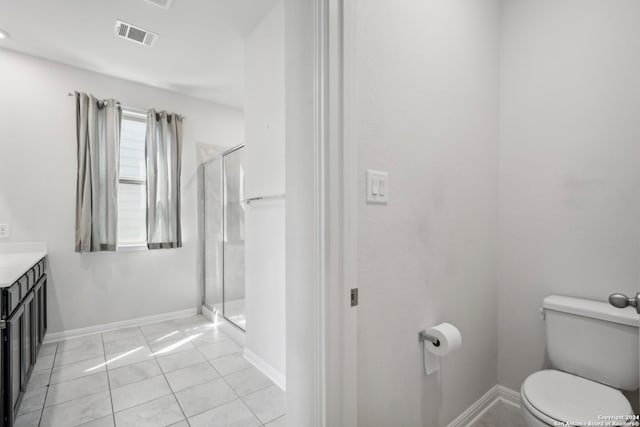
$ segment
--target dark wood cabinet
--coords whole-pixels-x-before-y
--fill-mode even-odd
[[[43,258],[12,285],[2,289],[1,306],[0,304],[2,332],[0,341],[2,345],[0,352],[0,396],[1,424],[5,427],[12,427],[19,410],[20,405],[46,333],[47,319],[47,290],[46,259]]]

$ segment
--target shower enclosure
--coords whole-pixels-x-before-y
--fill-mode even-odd
[[[200,172],[202,199],[202,224],[204,236],[203,247],[203,304],[210,310],[223,317],[242,330],[246,328],[245,314],[244,237],[244,146],[242,145],[222,153],[217,157],[201,165]]]

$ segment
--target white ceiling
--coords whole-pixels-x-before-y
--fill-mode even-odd
[[[243,103],[244,75],[244,38],[275,4],[275,0],[174,0],[170,9],[166,10],[141,0],[1,0],[0,5],[0,28],[8,32],[12,38],[0,42],[0,46],[117,77],[171,90],[210,101],[241,107]],[[150,48],[117,37],[114,33],[116,18],[158,34],[160,39]]]

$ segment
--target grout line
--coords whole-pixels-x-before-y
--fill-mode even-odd
[[[212,360],[216,360],[220,358],[218,358],[214,359],[210,359],[206,361],[220,374],[220,377],[232,376],[232,375],[240,373],[255,367],[253,365],[240,369],[236,371],[230,372],[225,375],[222,375],[215,367],[211,362]],[[229,356],[227,355],[223,356],[219,357],[221,358],[224,357]],[[234,354],[241,354],[239,353],[231,353]]]
[[[274,386],[279,389],[270,379],[271,384],[269,384],[266,386],[252,392],[240,397],[239,398],[244,405],[244,406],[248,408],[251,413],[256,417],[261,424],[263,426],[277,419],[285,416],[287,412],[281,416],[274,419],[270,420],[265,423],[262,423],[262,421],[248,405],[244,400],[243,397],[247,397],[251,395],[264,390],[269,387]]]
[[[155,401],[158,400],[165,398],[172,395],[174,393],[169,393],[164,395],[156,397],[150,400],[144,402],[138,403],[132,406],[127,407],[120,410],[116,412],[119,413],[131,410],[131,409],[145,405]],[[161,376],[157,375],[149,379],[154,378]]]
[[[238,397],[241,401],[258,420],[263,427],[267,423],[262,423],[262,421],[255,413],[246,403],[243,398],[247,397],[254,394],[273,386],[277,388],[277,389],[281,391],[277,385],[269,378],[269,383],[251,392]],[[286,411],[282,416],[268,421],[267,422],[271,422],[286,415]],[[253,368],[257,370],[253,364],[245,370]],[[260,374],[264,375],[263,373],[258,370]],[[242,373],[244,371],[237,371]],[[228,375],[233,375],[232,373]]]
[[[214,359],[208,359],[198,346],[194,344],[193,346],[203,357],[206,361],[198,363],[206,363],[214,369],[218,373],[219,377],[211,380],[214,381],[221,379],[225,382],[236,396],[236,399],[213,408],[210,408],[205,411],[191,415],[195,416],[213,409],[218,408],[233,401],[238,400],[252,413],[261,426],[265,426],[256,414],[247,405],[242,398],[267,388],[274,384],[271,381],[262,387],[243,396],[240,396],[222,374],[213,366],[212,361],[218,359],[240,353],[236,352],[222,355]],[[183,414],[185,422],[190,426],[190,423],[182,406],[177,398],[176,394],[171,387],[167,379],[166,374],[162,369],[158,361],[159,358],[182,353],[182,351],[160,356],[153,356],[152,360],[157,364],[160,369],[161,373],[170,389],[171,393],[157,398],[147,402],[144,402],[125,409],[128,410],[143,405],[158,399],[164,398],[172,394]],[[112,392],[112,388],[110,382],[109,368],[108,365],[104,367],[107,374],[109,393],[111,403],[113,420],[115,425],[115,409],[113,405]],[[251,369],[254,365],[251,365],[243,369],[226,374],[229,376]],[[118,367],[112,370],[133,366],[137,364],[146,362],[147,360],[140,361]],[[101,340],[103,347],[103,354],[106,363],[106,348],[104,344],[104,338],[101,333]],[[55,360],[58,354],[59,346],[56,342],[56,351],[53,353],[54,359],[53,363],[55,364]],[[143,339],[150,348],[149,340],[145,334],[141,330]],[[207,383],[206,382],[188,387],[179,391],[181,392]],[[46,402],[46,396],[41,411],[39,424],[41,423],[45,404]],[[58,384],[79,379],[85,377],[83,376],[56,383]],[[52,367],[49,371],[49,383],[51,382],[52,374],[54,368]],[[184,325],[181,326],[176,324],[177,329],[185,329]],[[150,379],[148,378],[130,383],[133,384]],[[70,366],[76,363],[80,363],[84,361],[78,361],[71,364],[62,366]],[[197,365],[195,364],[179,369],[183,369]],[[223,340],[211,342],[214,343],[225,341]],[[48,394],[48,389],[51,384],[47,384],[47,392]],[[72,399],[62,403],[69,402],[76,399]],[[222,331],[219,332],[226,336],[226,334]],[[268,422],[271,422],[279,418],[277,418]],[[102,372],[98,372],[95,374],[99,374]],[[64,353],[62,350],[60,353]]]
[[[107,368],[105,372],[114,371],[125,368],[129,368],[138,364],[145,363],[150,361],[154,361],[162,373],[162,370],[155,357],[151,357],[150,359],[133,362],[130,364],[120,366],[116,368]],[[49,384],[45,387],[52,385],[64,384],[64,383],[90,377],[90,376],[102,374],[104,372],[98,372],[88,375],[84,375],[79,377],[67,379],[54,384]],[[151,377],[138,380],[116,387],[110,387],[110,390],[115,389],[121,388],[129,385],[134,384],[145,381],[151,378],[162,375],[158,374]],[[65,403],[79,398],[75,398],[59,403]],[[61,367],[71,366],[75,363],[67,365]],[[174,354],[178,354],[181,352],[173,353]],[[76,363],[80,363],[84,361],[80,361]],[[165,355],[160,357],[166,357]],[[167,373],[175,372],[171,371]],[[94,392],[89,394],[95,394]],[[191,365],[187,367],[194,366]],[[59,405],[57,404],[52,406]],[[40,372],[45,370],[41,370]]]
[[[238,399],[244,407],[248,409],[260,424],[262,426],[264,425],[259,417],[255,413],[244,401],[239,394],[227,380],[225,376],[220,375],[220,377],[228,386],[237,397],[237,401]],[[209,359],[207,359],[206,355],[197,347],[198,350],[214,369],[220,374],[220,372],[211,364]],[[237,372],[243,372],[252,368],[254,366],[250,366],[245,369]],[[212,408],[208,410],[215,409],[216,408]],[[222,358],[227,355],[223,355]],[[220,405],[216,407],[224,406]],[[193,416],[198,415],[197,413]],[[229,375],[236,374],[234,373]],[[211,359],[214,360],[216,359]],[[230,403],[232,402],[227,402]]]
[[[71,362],[63,365],[53,366],[53,369],[63,368],[69,366],[71,366],[77,363],[86,362],[90,360],[98,358],[105,355],[103,351],[101,354],[95,355],[86,359],[83,359]]]
[[[260,418],[257,415],[246,403],[242,398],[239,398],[239,399],[243,406],[249,410],[254,416],[257,419],[261,426],[264,426],[264,424]]]
[[[154,361],[158,364],[162,375],[168,387],[171,392],[171,394],[178,405],[183,415],[184,419],[188,426],[190,426],[190,424],[182,406],[179,401],[168,380],[164,371],[158,362],[156,355],[152,352]],[[143,336],[149,347],[151,350],[151,346],[143,331]],[[179,325],[176,324],[176,328],[180,329]]]
[[[48,407],[45,406],[44,409],[56,407],[82,398],[102,393],[103,393],[110,390],[101,390],[101,391],[94,392],[96,391],[89,392],[79,397],[76,397],[72,399],[61,401],[55,404]],[[81,379],[88,378],[95,375],[99,375],[102,373],[97,373],[99,374],[93,374],[86,376],[81,377],[70,380],[68,381],[72,381]],[[58,386],[58,385],[66,383],[67,381],[63,382],[54,384],[51,384],[51,386]],[[45,404],[46,406],[46,401]]]
[[[115,413],[113,402],[112,391],[110,381],[109,370],[107,364],[106,348],[105,346],[103,334],[101,332],[100,337],[103,348],[103,356],[105,360],[105,370],[107,378],[109,397],[112,410],[112,419],[115,427],[116,424]]]
[[[59,344],[57,342],[56,345],[56,349],[54,353],[53,354],[53,360],[51,368],[49,372],[49,379],[46,386],[47,390],[45,394],[45,398],[43,402],[40,417],[38,421],[38,427],[41,425],[47,399],[50,385],[56,358],[58,353]],[[43,346],[44,344],[44,339],[42,344]],[[37,359],[36,362],[37,364]]]
[[[224,403],[197,413],[192,415],[192,417],[202,414],[209,411],[220,407],[238,400],[249,410],[260,423],[261,427],[263,425],[261,421],[246,404],[241,398],[240,396],[231,385],[219,371],[211,364],[209,359],[207,359],[206,355],[202,352],[198,346],[194,345],[194,348],[202,355],[206,362],[202,362],[172,371],[173,372],[190,367],[197,365],[197,364],[206,363],[214,369],[218,373],[219,377],[211,380],[212,381],[217,381],[221,379],[226,383],[231,390],[236,396],[236,399],[229,402]],[[185,417],[186,422],[190,425],[190,423],[184,411],[180,402],[177,398],[176,393],[171,389],[175,398]],[[179,391],[180,392],[206,384],[206,382],[191,386]],[[236,372],[240,372],[250,369],[253,366],[249,366],[248,368]],[[218,358],[220,358],[228,355],[223,355]],[[229,353],[232,354],[238,354],[236,353]],[[179,354],[179,352],[174,354]]]
[[[264,422],[264,427],[265,426],[270,423],[272,423],[279,420],[284,419],[286,415],[286,413],[269,421],[265,423]]]
[[[54,383],[49,384],[50,386],[55,385],[63,384],[71,381],[78,380],[96,375],[104,372],[102,371],[95,371],[97,372],[88,374],[85,372],[81,375],[61,380]],[[72,367],[74,365],[68,365],[68,367]],[[53,370],[59,369],[61,368],[56,368]],[[65,367],[61,367],[63,368],[67,368],[66,365]],[[93,394],[95,393],[90,393]],[[76,399],[71,399],[74,400]]]
[[[159,400],[165,398],[169,396],[174,393],[168,393],[168,394],[161,396],[156,397],[150,400],[144,402],[138,403],[132,406],[124,408],[116,412],[118,413],[127,411],[134,408],[148,404],[157,400]],[[150,379],[162,376],[160,375],[156,375],[154,376],[147,379]],[[134,384],[136,383],[132,383],[130,384]],[[116,413],[115,411],[114,414]]]
[[[44,410],[47,409],[46,404],[46,398],[47,400],[49,390],[51,385],[55,385],[62,384],[66,382],[72,381],[92,376],[93,375],[98,375],[99,373],[74,378],[59,382],[55,384],[50,384],[54,368],[52,367],[50,370],[49,381],[46,386],[47,390],[45,394],[45,399],[43,403],[43,407],[41,410],[41,415],[38,424],[39,427],[42,422],[42,418]],[[104,390],[99,392],[89,393],[80,397],[64,401],[48,407],[51,408],[88,396],[104,392]],[[54,365],[58,354],[59,342],[56,342],[56,352],[52,355],[54,355],[54,359],[53,363]],[[99,418],[91,420],[85,422],[90,422]],[[111,398],[111,393],[109,388],[109,394]],[[80,363],[84,361],[75,362],[75,363]],[[112,407],[112,415],[113,413],[113,405]],[[60,353],[64,353],[62,350]]]

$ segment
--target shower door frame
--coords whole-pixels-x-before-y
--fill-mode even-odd
[[[226,192],[225,185],[225,166],[224,157],[246,147],[244,143],[226,150],[220,153],[214,158],[200,164],[203,187],[202,191],[203,195],[203,231],[205,231],[207,222],[206,193],[206,189],[207,183],[205,175],[205,167],[209,164],[219,161],[220,167],[221,207],[221,221],[222,247],[220,257],[220,263],[221,269],[220,273],[221,283],[221,293],[222,315],[227,322],[244,333],[246,333],[246,329],[244,329],[228,318],[225,313],[225,221],[225,196]],[[202,244],[203,261],[202,264],[202,299],[201,304],[210,310],[214,310],[213,306],[209,307],[206,300],[207,284],[207,264],[206,259],[207,255],[206,246],[207,242],[205,237]],[[246,280],[245,282],[245,290],[246,288]]]
[[[231,320],[227,317],[225,308],[226,302],[225,296],[226,288],[226,274],[225,276],[226,268],[225,262],[226,258],[226,245],[225,241],[226,237],[226,183],[225,164],[224,160],[226,156],[245,148],[245,144],[241,144],[224,152],[220,155],[221,167],[222,204],[222,213],[221,217],[222,221],[222,244],[221,265],[222,270],[221,274],[222,278],[222,317],[232,325],[240,330],[244,333],[246,333],[246,326],[243,328]],[[246,290],[246,281],[243,275],[243,280],[245,280],[245,292]],[[244,203],[241,199],[238,203]],[[246,312],[246,303],[245,305],[245,314]]]

